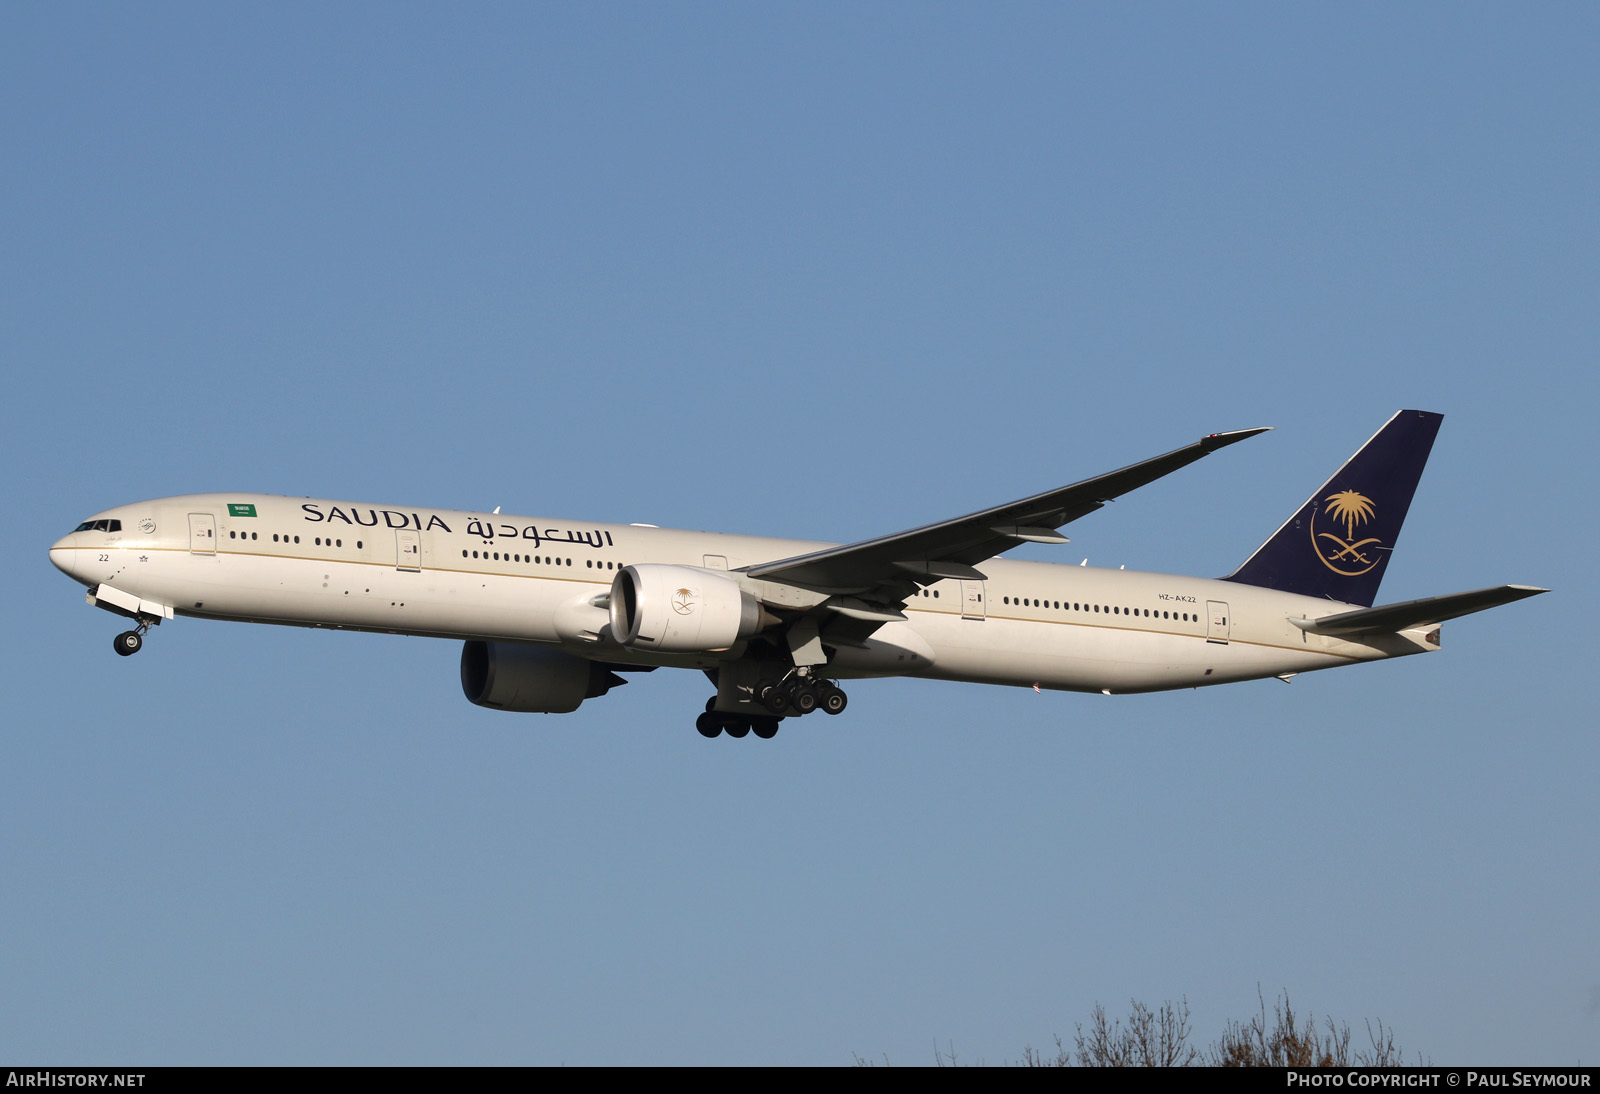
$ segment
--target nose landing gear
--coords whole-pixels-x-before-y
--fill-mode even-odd
[[[151,623],[141,620],[136,629],[123,632],[115,636],[112,647],[119,656],[130,656],[140,651],[143,645],[143,636],[148,630]]]
[[[86,599],[89,604],[131,621],[135,624],[134,629],[120,633],[113,639],[113,648],[119,656],[130,656],[142,648],[144,636],[151,626],[173,617],[174,612],[172,606],[142,599],[136,595],[103,583],[89,589]]]

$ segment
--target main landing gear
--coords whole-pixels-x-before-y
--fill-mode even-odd
[[[123,632],[114,637],[113,648],[117,654],[123,656],[129,656],[138,652],[142,649],[144,634],[148,631],[150,624],[142,619],[136,629]]]
[[[845,710],[848,700],[846,694],[830,681],[792,674],[780,680],[759,681],[755,689],[756,698],[770,713],[780,716],[786,714],[805,715],[818,708],[831,715],[837,715]]]
[[[767,715],[720,712],[715,709],[716,697],[707,700],[705,712],[696,719],[696,728],[704,737],[713,738],[725,732],[731,737],[742,738],[752,732],[759,738],[769,739],[776,735],[781,718],[802,716],[818,709],[832,715],[843,713],[848,701],[845,692],[829,681],[792,673],[780,680],[769,679],[758,682],[754,689],[756,701],[767,711]]]
[[[758,738],[770,739],[777,734],[780,718],[774,717],[718,712],[714,710],[716,700],[714,696],[706,702],[706,711],[696,719],[696,728],[704,737],[713,738],[725,732],[731,737],[742,738],[753,732]]]

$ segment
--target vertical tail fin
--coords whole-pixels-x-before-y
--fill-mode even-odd
[[[1412,410],[1399,411],[1227,580],[1371,607],[1442,420],[1441,414]]]

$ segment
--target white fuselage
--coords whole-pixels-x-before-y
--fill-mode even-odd
[[[629,649],[611,641],[606,610],[594,604],[626,564],[657,563],[729,571],[830,546],[814,542],[249,494],[211,494],[167,498],[110,509],[97,516],[121,523],[119,531],[86,530],[67,535],[51,547],[51,562],[87,587],[107,586],[177,614],[205,618],[548,645],[607,662],[711,668],[742,653],[740,647],[708,654],[666,655]],[[839,678],[902,675],[1080,691],[1132,692],[1182,688],[1295,673],[1431,650],[1422,629],[1355,641],[1307,633],[1289,621],[1355,607],[1222,580],[993,558],[981,566],[987,581],[941,580],[905,604],[906,621],[886,623],[861,646],[838,647],[825,672]]]

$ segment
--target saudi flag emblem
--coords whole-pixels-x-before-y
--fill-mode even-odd
[[[253,503],[230,503],[228,506],[229,515],[233,517],[257,517],[256,508]]]

